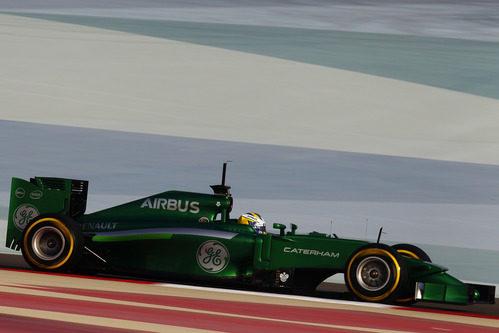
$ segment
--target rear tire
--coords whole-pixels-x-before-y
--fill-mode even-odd
[[[388,246],[383,244],[369,244],[362,247],[353,254],[349,259],[345,273],[345,282],[347,287],[355,296],[364,301],[373,302],[381,302],[385,303],[390,302],[396,299],[402,287],[407,285],[408,274],[405,261],[401,257],[395,250]]]
[[[79,224],[67,216],[59,214],[45,214],[37,217],[30,222],[25,228],[22,236],[23,244],[21,248],[24,259],[34,268],[38,270],[63,272],[68,270],[79,262],[83,253],[84,243],[84,239]]]

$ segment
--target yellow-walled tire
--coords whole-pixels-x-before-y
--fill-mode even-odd
[[[401,243],[403,244],[397,244],[392,246],[398,253],[404,257],[427,262],[432,262],[428,254],[424,250],[414,245]],[[413,284],[409,284],[400,292],[399,297],[394,302],[401,305],[409,305],[415,303],[416,301],[414,293],[415,293]]]
[[[396,251],[389,246],[382,244],[369,244],[362,247],[352,254],[349,260],[344,274],[346,286],[356,297],[363,301],[372,302],[390,303],[396,299],[399,293],[407,284],[408,274],[406,264],[404,260]]]
[[[428,262],[432,262],[428,254],[420,248],[414,245],[410,244],[397,244],[392,246],[398,253],[404,257],[410,258],[414,259]]]
[[[23,256],[27,263],[37,270],[62,272],[66,271],[78,263],[82,256],[84,245],[84,239],[79,224],[67,216],[59,214],[45,214],[39,216],[31,221],[26,227],[23,232],[21,249]]]

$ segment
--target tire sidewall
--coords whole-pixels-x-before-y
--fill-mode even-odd
[[[404,243],[391,246],[402,256],[416,260],[423,261],[431,263],[431,259],[425,251],[415,245]],[[401,305],[408,305],[412,304],[416,302],[413,285],[409,284],[399,293],[399,298],[395,299],[395,303]]]
[[[397,252],[389,246],[382,244],[369,244],[357,250],[349,259],[345,273],[345,281],[348,288],[355,296],[362,300],[372,302],[390,302],[396,299],[402,287],[406,285],[407,281],[407,270],[405,262]],[[359,280],[357,272],[360,264],[367,258],[383,263],[389,269],[389,277],[387,283],[381,288],[377,290],[370,290],[365,288]]]
[[[75,265],[79,260],[81,256],[83,245],[82,233],[78,224],[68,216],[57,214],[43,214],[32,220],[26,227],[23,232],[22,237],[23,243],[21,249],[23,255],[26,261],[34,268],[38,270],[55,271],[64,271]],[[45,227],[48,227],[59,232],[64,237],[64,246],[58,254],[56,258],[49,260],[40,257],[33,248],[33,239],[38,231]]]
[[[423,250],[415,245],[402,243],[403,244],[399,244],[393,245],[393,247],[397,252],[403,256],[407,256],[409,258],[428,262],[432,262],[428,254]]]

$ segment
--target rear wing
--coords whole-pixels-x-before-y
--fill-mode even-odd
[[[20,250],[20,243],[23,231],[26,226],[31,220],[39,215],[47,213],[57,213],[76,217],[84,214],[86,207],[88,188],[88,181],[58,178],[40,177],[31,178],[29,182],[18,178],[12,178],[6,242],[6,247],[16,250]]]

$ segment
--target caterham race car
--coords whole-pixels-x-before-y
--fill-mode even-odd
[[[303,291],[313,290],[325,279],[337,273],[343,273],[346,286],[354,297],[363,301],[406,304],[422,300],[463,304],[474,303],[494,303],[495,286],[466,284],[446,273],[446,269],[433,263],[423,250],[410,244],[386,245],[379,242],[373,243],[318,233],[298,234],[296,225],[292,224],[287,232],[285,224],[273,223],[274,233],[268,232],[264,221],[257,213],[251,213],[232,219],[230,215],[233,204],[229,186],[225,185],[226,165],[224,164],[221,185],[212,185],[213,194],[207,194],[178,191],[167,191],[89,214],[85,214],[89,181],[44,177],[35,177],[27,181],[17,178],[12,179],[6,246],[21,251],[25,259],[34,269],[52,272],[75,272],[153,276],[157,278],[178,279],[201,282],[234,283],[263,289],[284,288]]]

